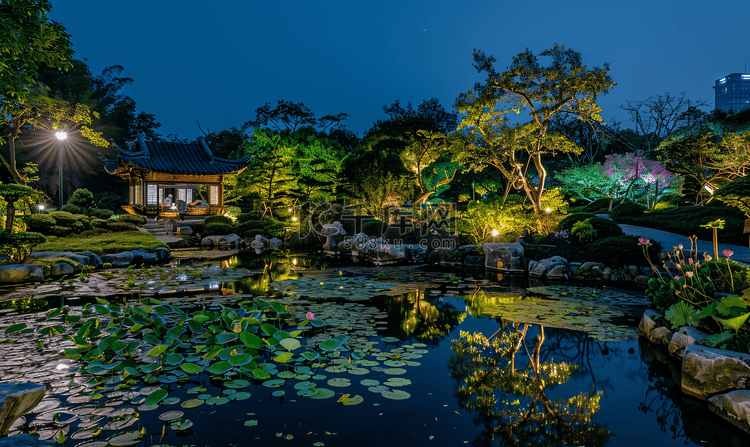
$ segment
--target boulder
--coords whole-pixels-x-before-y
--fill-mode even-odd
[[[134,260],[134,256],[132,252],[128,251],[129,252],[121,252],[121,253],[102,255],[101,259],[103,263],[110,263],[114,267],[126,267],[130,265]]]
[[[100,258],[96,253],[89,251],[85,251],[81,252],[78,252],[74,254],[84,256],[89,259],[88,265],[94,266],[96,268],[100,268],[103,264]]]
[[[464,265],[468,267],[483,267],[485,264],[485,257],[483,256],[469,255],[464,260]]]
[[[719,395],[712,397],[708,400],[709,405],[709,409],[731,423],[747,432],[750,432],[750,391],[745,389],[732,391],[728,393]]]
[[[45,386],[28,382],[26,383],[0,383],[0,437],[7,436],[9,429],[16,420],[21,416],[33,410],[43,398],[45,394]]]
[[[59,276],[70,275],[74,273],[74,269],[70,264],[62,262],[63,263],[57,263],[52,266],[50,270],[50,276],[59,277]]]
[[[158,260],[167,260],[171,258],[171,252],[168,248],[162,247],[158,247],[154,248],[154,253],[157,257]]]
[[[529,276],[545,278],[549,277],[550,272],[554,270],[558,278],[567,278],[567,259],[560,256],[553,256],[553,257],[540,260],[541,261],[531,261],[529,264]]]
[[[343,243],[349,251],[350,250],[354,259],[363,259],[368,256],[368,252],[375,247],[375,239],[363,233],[358,233],[350,239],[346,239]]]
[[[89,261],[89,257],[83,255],[75,254],[71,252],[65,252],[46,251],[42,252],[36,252],[32,253],[28,258],[32,259],[64,258],[72,261],[74,265],[74,270],[80,270],[84,265],[88,265]]]
[[[218,235],[212,235],[214,236],[210,236],[204,237],[201,241],[201,245],[204,246],[218,246],[220,239],[224,236]],[[257,235],[256,238],[257,240]]]
[[[686,346],[691,345],[706,338],[706,334],[697,329],[689,327],[681,327],[672,337],[667,348],[671,354],[680,358],[683,358],[684,354],[684,350]]]
[[[401,244],[397,245],[384,243],[381,237],[376,241],[380,242],[371,250],[375,258],[373,262],[376,265],[387,265],[394,264],[398,262],[407,260],[404,246]]]
[[[667,328],[662,326],[653,329],[650,333],[648,339],[653,343],[668,346],[674,334]]]
[[[563,265],[557,265],[546,273],[546,278],[551,279],[556,279],[561,280],[568,279],[567,270],[567,266]]]
[[[450,264],[456,264],[460,262],[460,253],[453,249],[447,248],[437,248],[430,252],[427,259],[429,263],[434,263],[443,265]]]
[[[273,249],[277,249],[283,246],[283,241],[280,239],[275,237],[268,240],[268,244],[269,248]]]
[[[405,251],[406,261],[420,264],[422,263],[426,263],[428,259],[428,252],[427,248],[419,244],[404,244],[403,246]]]
[[[683,393],[705,400],[709,396],[714,394],[745,387],[745,382],[750,375],[750,354],[746,354],[692,344],[685,348],[682,366],[682,379],[681,388]]]
[[[522,245],[518,243],[485,243],[483,247],[485,255],[485,269],[489,271],[495,271],[511,273],[526,273],[526,264],[524,254],[524,249]]]
[[[643,275],[637,275],[633,280],[636,284],[642,287],[647,287],[648,283],[648,282],[651,278],[649,276]]]
[[[36,281],[44,279],[44,267],[40,264],[12,264],[0,266],[0,283],[21,283],[31,281]]]
[[[256,254],[262,253],[266,248],[268,244],[267,239],[261,235],[256,235],[254,239],[250,243],[250,247],[255,250]],[[206,237],[204,240],[210,238]]]
[[[641,274],[637,266],[633,265],[629,265],[627,271],[628,269],[628,273],[633,279]]]
[[[132,262],[136,264],[147,263],[152,263],[157,261],[157,255],[148,251],[144,249],[138,249],[130,251],[134,257]]]
[[[243,239],[236,234],[233,233],[228,235],[224,236],[219,239],[218,244],[221,247],[236,247],[240,245],[244,242]]]
[[[648,309],[644,313],[638,327],[637,332],[640,336],[648,339],[650,336],[652,330],[656,328],[656,324],[655,320],[664,316],[658,312],[654,310]]]
[[[166,243],[169,248],[170,249],[187,248],[190,246],[189,245],[185,240],[181,239],[177,239],[172,241],[167,241]]]
[[[604,269],[606,264],[594,262],[589,261],[582,264],[580,268],[583,269],[587,270],[596,269]]]

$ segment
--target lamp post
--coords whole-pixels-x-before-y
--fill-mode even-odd
[[[59,209],[61,209],[63,205],[63,157],[64,141],[67,137],[67,133],[63,131],[58,131],[55,135],[59,142],[60,164],[60,177],[59,200]]]

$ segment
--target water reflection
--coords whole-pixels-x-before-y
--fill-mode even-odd
[[[566,399],[552,399],[547,396],[549,390],[567,382],[578,369],[577,365],[564,362],[542,361],[542,348],[545,342],[545,328],[538,325],[539,332],[528,345],[527,336],[533,324],[516,324],[505,321],[497,332],[488,338],[480,333],[461,332],[459,338],[452,341],[453,354],[449,362],[452,377],[458,382],[459,387],[456,394],[459,404],[471,412],[477,412],[477,422],[484,424],[484,437],[491,439],[500,438],[503,446],[519,446],[576,445],[601,446],[610,438],[610,432],[605,428],[593,422],[593,415],[600,409],[599,402],[603,393],[591,391],[572,396]],[[526,354],[517,360],[518,353]]]
[[[238,294],[252,294],[256,296],[272,295],[276,293],[270,284],[275,281],[279,281],[298,278],[298,274],[293,269],[291,263],[286,260],[277,261],[271,260],[266,260],[260,264],[256,264],[256,267],[262,268],[262,272],[248,278],[244,278],[224,285],[226,288]]]
[[[460,311],[451,305],[437,306],[433,300],[428,301],[425,297],[426,291],[422,288],[404,295],[386,299],[386,308],[391,318],[396,320],[393,325],[401,329],[405,335],[421,340],[438,340],[445,337],[459,324],[466,318],[466,312]]]

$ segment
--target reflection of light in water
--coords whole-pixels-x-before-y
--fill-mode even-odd
[[[188,279],[187,274],[181,274],[178,278],[178,280],[182,281],[186,281]]]
[[[209,290],[219,290],[220,286],[220,283],[218,282],[212,282],[210,283],[209,284]]]
[[[238,258],[235,256],[233,256],[229,258],[221,261],[221,268],[230,268],[238,262]]]
[[[146,284],[152,284],[156,282],[157,281],[152,280],[148,280]]]

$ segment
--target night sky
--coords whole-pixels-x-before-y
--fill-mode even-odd
[[[139,110],[155,114],[162,127],[158,130],[163,136],[173,133],[190,139],[201,135],[196,120],[205,131],[220,131],[253,119],[255,109],[269,101],[274,106],[279,99],[305,103],[318,117],[345,112],[351,115],[345,126],[361,135],[376,120],[385,117],[381,107],[398,99],[416,105],[434,96],[451,109],[457,96],[482,78],[471,65],[474,47],[498,58],[497,68],[505,69],[514,55],[528,48],[537,53],[558,43],[581,53],[588,67],[608,62],[617,85],[599,101],[605,121],[628,119],[618,107],[627,100],[640,100],[656,94],[686,92],[688,98],[707,100],[713,109],[713,81],[729,73],[742,72],[750,61],[750,3],[746,0],[730,0],[719,2],[682,0],[578,1],[380,1],[104,0],[54,0],[50,18],[63,24],[71,35],[76,58],[85,59],[94,74],[111,65],[121,65],[135,82],[125,92],[137,102]]]

